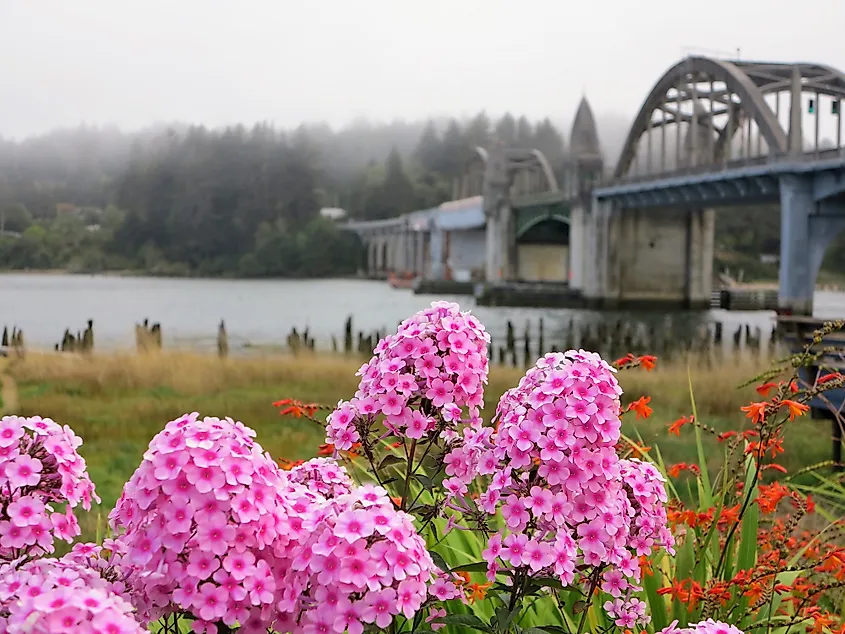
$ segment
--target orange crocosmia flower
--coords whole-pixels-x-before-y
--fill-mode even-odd
[[[635,360],[633,353],[628,353],[627,355],[614,361],[613,365],[619,366],[623,366]]]
[[[637,419],[646,419],[652,414],[653,410],[648,404],[652,398],[648,396],[644,396],[628,405],[627,411],[635,411]]]
[[[482,600],[486,597],[486,593],[489,588],[492,587],[492,583],[486,583],[482,584],[474,583],[469,584],[470,594],[470,603],[473,603],[478,600]]]
[[[816,381],[817,385],[822,385],[829,382],[834,380],[841,379],[842,375],[837,372],[826,374],[820,377]]]
[[[668,433],[673,435],[680,436],[680,429],[684,425],[693,421],[693,416],[688,417],[684,416],[671,424],[668,429]]]
[[[281,407],[292,404],[293,403],[293,399],[287,398],[275,402],[274,401],[273,406],[278,408]]]
[[[760,385],[755,388],[758,394],[766,398],[771,390],[777,388],[777,384],[772,382],[767,382]]]
[[[800,416],[807,412],[810,408],[805,404],[799,403],[795,401],[788,399],[784,399],[780,404],[781,406],[786,405],[789,410],[789,419],[794,420],[796,416]]]
[[[454,581],[459,585],[468,584],[472,581],[469,573],[464,571],[460,571],[460,572],[453,573],[459,578]]]
[[[772,469],[779,472],[784,474],[788,473],[787,469],[783,466],[779,464],[773,463],[762,465],[761,469],[763,470],[768,469]]]
[[[632,455],[636,458],[644,458],[647,453],[651,450],[651,447],[642,445],[634,444],[632,442],[631,447]]]
[[[654,369],[657,361],[657,357],[650,355],[639,356],[638,360],[641,366],[647,371]]]
[[[688,470],[690,466],[685,463],[679,463],[671,466],[667,471],[669,476],[675,478],[679,477],[681,471]]]
[[[752,420],[755,424],[761,422],[765,419],[767,403],[763,402],[756,402],[740,408],[742,411],[746,412],[746,417]]]
[[[780,483],[776,482],[770,485],[766,485],[760,484],[758,488],[758,495],[757,502],[762,513],[772,513],[776,510],[777,506],[782,499],[790,496],[790,491]]]
[[[736,436],[738,432],[734,431],[727,431],[729,432],[724,432],[717,435],[717,439],[719,442],[723,442],[728,439]]]
[[[319,446],[317,454],[319,456],[331,456],[334,452],[334,444],[323,444]]]

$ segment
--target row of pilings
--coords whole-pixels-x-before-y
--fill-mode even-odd
[[[776,330],[715,321],[695,324],[674,323],[670,315],[662,320],[649,323],[621,320],[570,320],[562,324],[557,321],[553,330],[548,329],[543,318],[525,322],[520,328],[512,321],[507,321],[504,332],[492,332],[488,352],[491,363],[519,367],[528,367],[546,353],[578,348],[599,352],[604,358],[615,359],[630,353],[655,355],[666,359],[679,358],[692,353],[707,359],[715,359],[721,355],[742,353],[748,356],[772,357],[779,340]],[[387,330],[356,331],[350,315],[344,322],[342,336],[331,335],[329,340],[317,342],[309,328],[291,328],[284,341],[286,350],[294,355],[330,350],[334,353],[349,356],[370,357],[378,342],[387,335]],[[85,330],[74,333],[70,328],[65,329],[61,342],[54,345],[56,351],[71,353],[91,353],[94,348],[94,324],[90,319]],[[162,325],[145,320],[135,326],[136,349],[142,354],[162,349]],[[1,348],[22,352],[24,345],[23,331],[16,327],[4,327]],[[229,356],[230,348],[225,322],[221,320],[217,335],[217,348],[220,358]]]
[[[11,350],[16,356],[23,357],[25,349],[25,342],[23,330],[14,325],[11,330],[6,326],[4,326],[0,340],[0,351]]]

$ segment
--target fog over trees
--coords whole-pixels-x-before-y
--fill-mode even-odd
[[[322,276],[352,274],[361,264],[361,244],[318,213],[322,207],[343,207],[352,218],[382,219],[450,200],[452,179],[461,174],[474,146],[487,146],[495,135],[509,145],[541,149],[557,172],[562,172],[567,151],[568,128],[547,118],[536,122],[510,113],[497,118],[481,112],[470,118],[385,123],[358,121],[338,131],[321,124],[307,124],[290,131],[264,124],[215,129],[179,123],[159,124],[131,133],[108,127],[83,127],[52,132],[18,142],[0,139],[0,269],[68,269],[74,271],[137,270],[153,274],[235,276]],[[762,252],[777,251],[779,223],[771,209],[748,209],[739,214],[719,214],[719,246],[754,258]],[[629,128],[625,118],[596,118],[608,168],[612,168]]]

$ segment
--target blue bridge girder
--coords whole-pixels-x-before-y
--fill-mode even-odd
[[[622,181],[595,189],[592,194],[596,200],[612,202],[620,208],[676,208],[680,209],[777,202],[780,197],[779,180],[785,174],[811,174],[815,176],[814,199],[820,201],[845,193],[845,149],[797,157],[767,158],[758,162],[738,161],[720,166],[709,165],[694,169],[679,171],[667,176],[635,179]]]

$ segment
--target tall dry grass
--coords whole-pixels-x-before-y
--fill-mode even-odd
[[[272,354],[221,359],[213,355],[164,351],[150,354],[116,353],[87,356],[67,354],[32,354],[13,363],[8,370],[19,384],[60,384],[96,396],[163,389],[187,396],[215,393],[246,387],[278,386],[279,396],[296,396],[329,404],[351,396],[357,384],[356,373],[363,359],[332,355],[293,355]],[[674,411],[684,411],[690,407],[690,383],[694,392],[698,408],[702,415],[731,416],[754,395],[753,387],[737,389],[739,385],[769,367],[769,361],[758,357],[738,356],[719,361],[703,362],[701,358],[692,355],[687,358],[658,363],[652,371],[637,370],[620,373],[619,378],[626,393],[634,398],[647,393],[659,407]],[[495,402],[504,391],[517,383],[524,369],[497,365],[491,367],[487,401]]]

